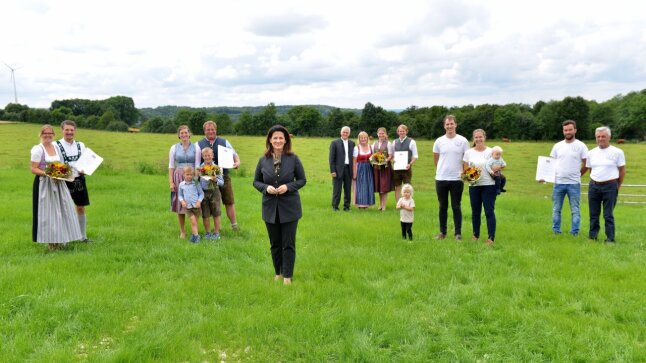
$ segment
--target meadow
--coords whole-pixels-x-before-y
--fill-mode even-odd
[[[88,232],[93,244],[74,243],[57,252],[31,241],[31,188],[33,177],[29,170],[29,149],[38,142],[38,124],[0,124],[0,195],[5,206],[0,209],[0,361],[5,362],[237,362],[317,361],[412,362],[427,361],[510,362],[595,361],[646,362],[646,249],[643,232],[646,204],[619,203],[615,211],[618,243],[614,246],[587,240],[588,218],[587,203],[582,195],[582,221],[580,237],[551,234],[551,186],[534,182],[537,155],[547,155],[553,143],[512,142],[504,145],[509,190],[496,203],[498,228],[495,248],[469,241],[471,229],[467,189],[462,201],[464,242],[432,240],[438,229],[431,140],[417,140],[420,157],[413,170],[416,207],[413,242],[402,241],[393,193],[389,196],[388,209],[333,213],[330,205],[331,189],[327,161],[329,139],[295,137],[294,148],[305,166],[307,185],[300,191],[305,213],[298,230],[296,267],[292,287],[274,281],[265,226],[260,217],[260,195],[252,186],[253,170],[264,148],[264,137],[227,137],[240,155],[243,165],[233,176],[240,233],[235,234],[224,216],[221,241],[193,245],[178,238],[177,216],[168,211],[167,159],[170,145],[178,141],[175,135],[128,134],[78,129],[77,137],[106,160],[88,180],[91,204],[88,208]],[[644,144],[621,145],[627,160],[626,184],[645,184]],[[568,203],[564,206],[564,230],[570,226]],[[645,189],[622,189],[622,193],[646,194]],[[620,196],[621,202],[640,201],[640,197]]]

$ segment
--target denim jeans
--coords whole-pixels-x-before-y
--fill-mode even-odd
[[[487,185],[483,186],[469,186],[469,193],[472,212],[472,217],[473,237],[480,238],[481,212],[484,207],[487,226],[488,239],[495,241],[496,228],[495,205],[496,198],[498,193],[496,185]]]
[[[580,222],[580,184],[555,184],[552,197],[553,201],[552,228],[555,233],[561,233],[561,213],[565,196],[566,194],[568,197],[570,206],[572,221],[572,226],[570,232],[573,236],[579,234]]]
[[[618,182],[602,185],[589,183],[588,196],[590,220],[589,238],[593,239],[597,239],[600,229],[600,220],[599,222],[602,204],[603,206],[603,214],[605,225],[605,229],[606,239],[610,241],[615,241],[615,228],[613,211],[617,200],[618,190]]]

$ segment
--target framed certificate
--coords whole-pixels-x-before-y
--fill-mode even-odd
[[[408,164],[408,151],[395,151],[393,156],[394,160],[393,170],[406,170],[406,168]]]
[[[536,173],[536,181],[544,180],[546,182],[555,183],[556,177],[556,166],[557,160],[553,158],[549,157],[542,156],[538,156],[537,168]]]
[[[234,150],[229,148],[224,147],[220,145],[218,145],[218,166],[221,168],[230,169],[234,167],[234,160],[233,156]]]

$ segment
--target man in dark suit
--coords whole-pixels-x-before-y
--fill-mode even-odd
[[[353,158],[352,155],[354,147],[354,142],[349,139],[351,130],[348,126],[344,126],[340,133],[341,137],[331,142],[330,146],[329,155],[330,170],[333,181],[333,185],[332,206],[334,211],[338,211],[339,207],[342,187],[344,192],[344,211],[350,210],[351,193],[351,189],[353,174],[352,162]]]

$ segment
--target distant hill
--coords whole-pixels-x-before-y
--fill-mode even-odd
[[[182,109],[186,109],[192,111],[203,111],[209,114],[228,114],[232,120],[236,121],[242,113],[247,112],[254,114],[260,113],[266,106],[246,106],[238,107],[228,106],[206,107],[168,106],[160,106],[153,108],[139,108],[139,110],[146,119],[158,116],[165,118],[173,118],[178,111]],[[325,105],[298,105],[315,108],[325,117],[336,107]],[[294,105],[276,105],[277,115],[282,115],[286,114],[292,108],[297,106]],[[350,111],[360,115],[362,111],[361,109],[353,109],[341,108],[342,111]]]

